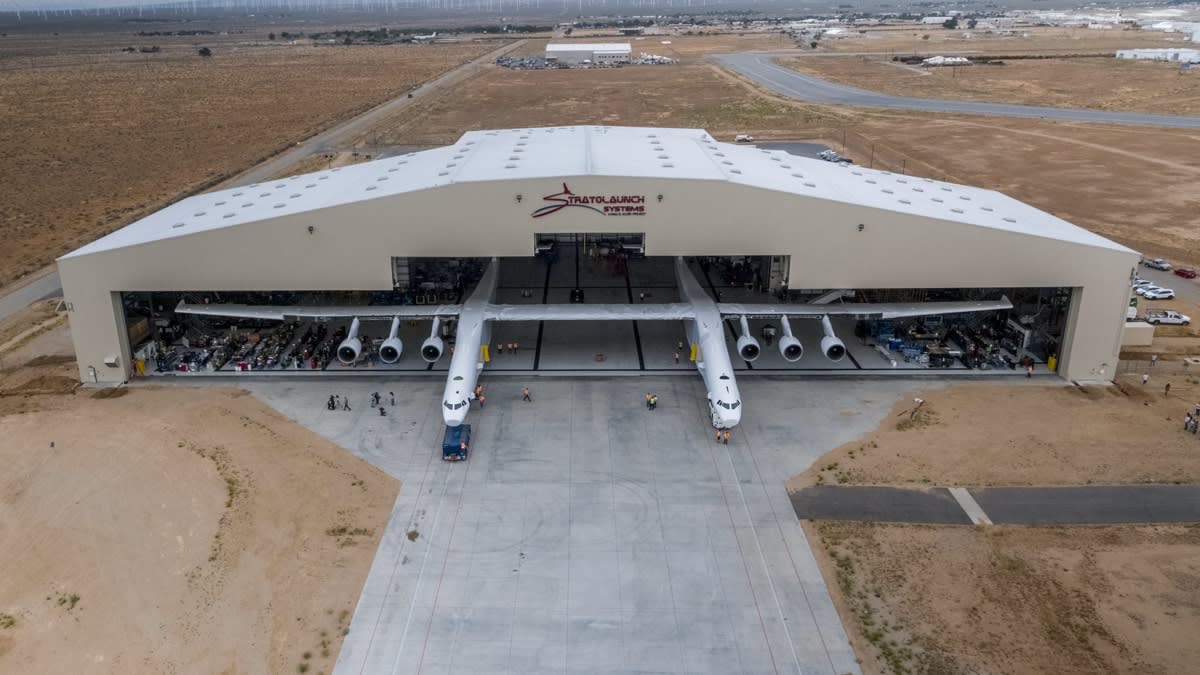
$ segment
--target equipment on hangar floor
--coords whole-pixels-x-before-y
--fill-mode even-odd
[[[457,426],[447,426],[443,437],[442,454],[444,461],[462,461],[468,458],[471,435],[471,424],[461,424]]]

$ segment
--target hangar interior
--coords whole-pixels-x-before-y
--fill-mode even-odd
[[[874,372],[1017,373],[1029,361],[1072,380],[1110,380],[1115,369],[1135,252],[998,192],[795,156],[785,152],[717,141],[703,130],[581,126],[468,132],[450,146],[195,196],[178,202],[58,259],[82,382],[123,382],[134,376],[260,372],[274,374],[413,372],[447,369],[446,355],[428,362],[422,343],[438,336],[453,348],[454,319],[397,321],[395,337],[404,345],[381,357],[392,328],[388,321],[363,320],[364,350],[352,364],[337,359],[348,318],[277,321],[175,315],[178,301],[196,304],[446,305],[461,302],[492,257],[499,260],[496,304],[667,303],[680,300],[673,261],[682,256],[699,284],[718,302],[805,304],[792,328],[807,349],[792,361],[777,350],[780,321],[747,316],[748,333],[763,343],[759,359],[746,363],[735,348],[741,322],[726,315],[726,337],[735,369],[756,372]],[[666,371],[692,368],[687,347],[675,363],[683,333],[681,321],[618,320],[492,321],[487,369],[514,372]],[[812,304],[995,299],[1004,296],[1014,305],[1007,311],[889,321],[834,317],[830,325],[846,343],[847,357],[833,362],[816,349],[824,333]]]
[[[129,343],[138,373],[151,376],[225,374],[240,372],[344,375],[350,372],[446,370],[448,357],[429,362],[417,348],[434,331],[453,350],[456,321],[409,320],[401,323],[397,335],[403,346],[397,359],[386,358],[380,347],[390,337],[388,320],[365,321],[360,334],[364,348],[349,364],[337,358],[337,348],[347,336],[348,319],[267,321],[176,314],[171,310],[179,303],[241,303],[255,305],[431,305],[460,303],[478,280],[488,260],[479,258],[393,258],[394,288],[372,292],[216,291],[122,293]],[[703,256],[689,261],[693,272],[715,301],[853,302],[919,302],[1010,298],[1013,310],[898,320],[834,319],[835,329],[848,345],[847,358],[835,363],[816,350],[822,336],[819,321],[792,321],[792,328],[807,350],[801,358],[790,362],[776,349],[781,332],[777,321],[750,318],[749,326],[764,348],[755,361],[734,358],[735,369],[759,372],[941,370],[1024,374],[1024,363],[1055,365],[1071,297],[1070,288],[942,289],[787,289],[788,256]],[[537,236],[534,256],[501,258],[496,301],[503,303],[655,303],[680,301],[671,257],[645,255],[643,234],[571,233]],[[508,322],[494,328],[488,369],[500,371],[667,371],[691,368],[688,349],[679,347],[685,333],[678,322],[648,321],[531,322]],[[731,354],[737,355],[738,321],[727,320],[726,337]]]

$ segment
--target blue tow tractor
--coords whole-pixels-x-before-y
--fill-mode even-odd
[[[471,425],[464,424],[454,427],[446,426],[442,448],[444,461],[462,461],[468,459],[469,448],[471,437]]]

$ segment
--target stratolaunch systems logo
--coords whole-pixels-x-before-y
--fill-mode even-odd
[[[645,214],[645,195],[577,195],[570,190],[564,181],[562,192],[546,196],[542,199],[549,203],[532,212],[532,216],[536,218],[550,215],[568,207],[586,208],[605,216],[640,216]]]

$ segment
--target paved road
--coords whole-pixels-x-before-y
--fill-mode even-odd
[[[713,442],[699,377],[551,378],[530,383],[534,403],[521,402],[522,379],[486,372],[488,406],[471,410],[472,455],[468,462],[446,464],[438,457],[443,425],[436,403],[443,383],[431,378],[395,388],[397,403],[384,418],[357,404],[350,413],[324,411],[322,401],[334,390],[361,402],[377,384],[346,380],[245,382],[256,397],[402,481],[401,490],[361,593],[334,675],[514,672],[588,672],[791,673],[839,675],[861,672],[783,484],[824,453],[878,425],[909,385],[903,382],[810,382],[758,379],[741,384],[747,414],[728,445]],[[650,414],[640,401],[647,389],[662,396],[658,409]]]
[[[417,89],[410,98],[405,94],[316,135],[288,150],[218,185],[213,189],[220,189],[260,182],[281,174],[303,159],[323,149],[345,144],[383,119],[451,84],[460,80],[496,58],[517,48],[526,41],[518,40],[486,54],[443,75]],[[62,290],[58,272],[54,270],[0,298],[0,320],[43,298],[61,294]]]
[[[968,492],[993,524],[1046,525],[1200,522],[1200,485],[1124,485],[1116,486],[970,488]],[[790,496],[798,518],[946,524],[966,524],[971,521],[946,488],[925,490],[858,486],[816,486],[801,490]]]
[[[268,180],[281,174],[297,162],[322,150],[346,144],[385,118],[417,102],[458,81],[499,57],[521,46],[526,41],[518,40],[481,56],[446,73],[413,91],[411,98],[406,94],[397,97],[343,123],[316,135],[288,150],[221,184],[219,188],[240,186]]]
[[[714,56],[720,64],[780,94],[803,101],[864,107],[886,108],[933,112],[1050,119],[1067,121],[1156,126],[1200,129],[1200,117],[1193,117],[1031,106],[1010,104],[932,99],[888,95],[838,84],[792,70],[775,62],[774,55],[743,53]]]
[[[0,297],[0,319],[3,319],[23,309],[36,301],[61,294],[61,283],[57,271],[51,271]]]

